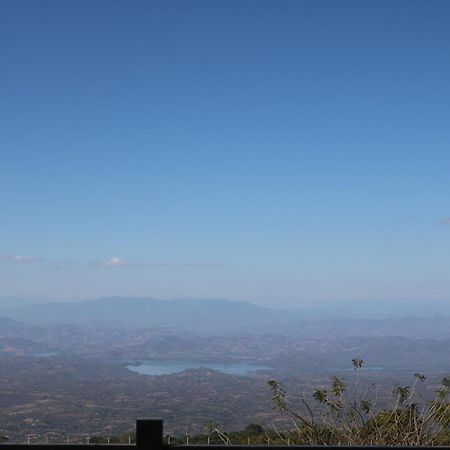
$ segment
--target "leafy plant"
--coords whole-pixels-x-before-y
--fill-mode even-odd
[[[376,445],[417,446],[450,445],[450,377],[444,377],[439,387],[434,390],[434,398],[429,401],[422,400],[417,394],[416,389],[417,383],[425,383],[426,377],[422,374],[416,372],[412,386],[397,386],[392,390],[392,407],[383,409],[377,408],[377,400],[368,398],[368,394],[359,392],[360,372],[363,366],[363,360],[355,357],[352,361],[356,376],[353,388],[349,392],[343,379],[336,377],[332,378],[329,388],[318,389],[312,393],[312,397],[317,403],[316,408],[303,396],[292,398],[287,393],[282,384],[275,380],[269,380],[274,407],[284,413],[291,419],[293,426],[291,433],[295,442],[300,444],[323,445]]]

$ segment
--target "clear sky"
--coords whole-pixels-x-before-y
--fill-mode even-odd
[[[52,299],[71,299],[118,295],[244,299],[263,304],[297,304],[305,301],[355,299],[450,299],[450,1],[232,1],[2,0],[0,12],[0,296],[34,296]]]

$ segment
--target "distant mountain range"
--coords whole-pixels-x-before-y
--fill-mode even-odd
[[[351,323],[353,328],[360,328],[375,321],[389,322],[394,330],[396,321],[403,327],[404,323],[397,320],[408,318],[409,326],[415,323],[414,318],[427,318],[438,323],[440,318],[446,321],[450,318],[450,302],[349,302],[319,303],[295,309],[273,309],[242,301],[185,299],[163,300],[144,298],[112,297],[101,299],[77,302],[52,302],[46,303],[4,299],[0,299],[0,316],[31,324],[49,323],[86,325],[103,323],[107,324],[114,323],[133,326],[162,327],[201,331],[250,330],[260,329],[269,332],[296,330],[300,327],[309,328],[311,322],[326,322],[328,327],[343,327],[344,323]]]
[[[8,301],[4,306],[0,300],[0,315],[27,323],[65,323],[72,324],[115,323],[126,324],[136,326],[154,326],[198,330],[217,330],[262,327],[270,327],[271,324],[290,321],[290,312],[281,310],[272,310],[246,302],[219,300],[163,300],[140,298],[113,297],[95,300],[76,302],[29,303],[12,305]]]

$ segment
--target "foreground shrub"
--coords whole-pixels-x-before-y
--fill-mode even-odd
[[[293,426],[291,432],[294,443],[316,445],[374,445],[419,446],[450,445],[450,377],[444,377],[440,385],[434,392],[434,398],[430,401],[424,401],[416,393],[416,384],[425,382],[425,376],[419,373],[415,374],[412,386],[397,387],[393,390],[391,408],[377,409],[376,399],[368,398],[367,393],[363,394],[359,393],[359,380],[363,361],[358,358],[352,361],[356,376],[353,388],[349,393],[344,380],[333,376],[329,388],[316,390],[312,395],[319,408],[314,407],[305,397],[291,398],[280,383],[274,380],[269,381],[275,407],[284,413],[291,419]]]

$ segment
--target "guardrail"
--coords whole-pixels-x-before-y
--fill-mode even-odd
[[[292,445],[220,445],[214,444],[170,445],[164,441],[163,426],[163,420],[159,419],[138,419],[136,423],[136,444],[26,444],[0,443],[0,450],[31,450],[30,447],[34,450],[140,450],[168,450],[175,447],[181,450],[225,450],[231,447],[234,450],[266,450],[270,446],[270,450],[286,450],[286,446],[291,450],[323,450],[324,447],[328,450],[392,450],[392,447],[382,446],[310,446]],[[396,447],[397,450],[423,450],[450,449],[450,447],[405,447]]]

